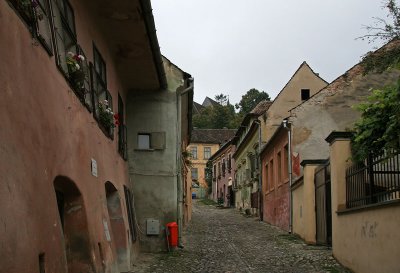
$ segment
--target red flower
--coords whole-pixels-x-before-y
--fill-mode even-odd
[[[115,123],[115,125],[119,126],[120,124],[119,120],[116,120]]]
[[[119,114],[117,112],[115,115],[114,113],[114,118],[115,120],[119,120],[120,118]]]

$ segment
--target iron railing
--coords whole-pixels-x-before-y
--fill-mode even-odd
[[[346,170],[346,207],[351,208],[364,206],[372,204],[381,203],[392,200],[400,199],[400,152],[398,151],[385,155],[373,157],[371,154],[364,162],[354,164]]]

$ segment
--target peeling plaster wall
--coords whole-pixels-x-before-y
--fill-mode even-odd
[[[325,88],[305,102],[291,111],[291,115],[290,119],[293,125],[293,152],[300,155],[299,161],[313,159],[326,159],[329,155],[329,145],[324,139],[333,131],[343,131],[352,129],[356,120],[360,117],[360,113],[353,107],[364,101],[366,96],[370,94],[372,90],[395,82],[400,74],[400,71],[395,70],[386,72],[381,74],[371,73],[365,76],[362,75],[362,66],[356,65]]]
[[[148,91],[138,91],[128,95],[127,110],[128,144],[129,174],[135,197],[135,204],[138,223],[142,232],[140,236],[141,250],[155,252],[166,250],[164,227],[168,222],[178,222],[178,183],[181,183],[182,175],[180,171],[181,142],[180,137],[181,133],[181,121],[178,117],[180,110],[176,89],[183,87],[183,72],[174,66],[165,59],[164,64],[167,75],[168,85],[168,90]],[[141,150],[137,149],[137,133],[152,133],[155,132],[165,132],[165,149]],[[160,221],[160,235],[146,236],[146,219],[155,219]]]

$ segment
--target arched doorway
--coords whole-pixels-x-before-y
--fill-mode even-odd
[[[87,222],[87,218],[83,198],[79,190],[73,181],[66,177],[59,176],[54,179],[54,186],[57,202],[63,237],[64,235],[65,250],[67,261],[68,273],[77,273],[86,272],[90,273],[95,272],[90,253],[90,243]]]
[[[129,270],[129,254],[127,246],[127,237],[126,235],[127,231],[125,227],[120,197],[118,192],[115,186],[110,182],[105,182],[105,188],[107,203],[107,208],[109,216],[110,222],[110,227],[115,247],[117,252],[118,266],[120,271],[125,271]]]

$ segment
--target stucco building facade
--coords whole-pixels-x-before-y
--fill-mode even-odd
[[[262,220],[278,227],[289,232],[290,228],[290,203],[289,174],[288,170],[289,162],[289,154],[288,131],[282,124],[277,130],[268,143],[264,147],[261,152],[262,174],[262,187],[263,213]]]
[[[0,121],[7,130],[0,130],[1,147],[0,162],[0,223],[5,228],[0,234],[0,271],[9,273],[52,272],[122,272],[130,270],[141,248],[145,248],[144,244],[139,242],[138,228],[142,214],[137,198],[141,191],[135,191],[135,180],[140,180],[131,174],[137,170],[131,164],[140,156],[134,150],[137,130],[136,117],[132,107],[137,107],[138,102],[132,102],[132,98],[141,98],[143,103],[147,100],[162,101],[176,86],[168,85],[176,75],[170,75],[161,58],[149,1],[122,1],[110,4],[106,1],[37,1],[34,6],[31,1],[0,1],[0,23],[2,27],[0,48],[4,52],[0,69],[0,80],[5,91],[2,99]],[[172,101],[173,109],[180,109],[180,114],[174,111],[171,115],[176,125],[173,135],[166,135],[170,140],[172,152],[165,154],[173,161],[180,159],[179,151],[186,148],[189,133],[188,105],[192,105],[190,91],[180,97],[179,103]],[[145,120],[156,119],[157,115],[167,114],[170,109],[166,107],[147,114]],[[190,85],[185,75],[179,79],[182,91]],[[177,170],[172,187],[176,188],[179,172]],[[171,216],[177,216],[176,198]],[[147,95],[140,96],[141,91]]]
[[[226,143],[209,159],[212,163],[212,182],[213,186],[212,191],[212,200],[219,203],[224,206],[227,207],[235,206],[235,196],[233,190],[234,172],[236,168],[235,160],[233,159],[233,155],[235,151],[235,147],[236,146],[232,145],[233,138]]]
[[[209,187],[206,181],[206,166],[208,161],[213,154],[219,150],[220,146],[230,140],[234,135],[236,131],[235,129],[193,129],[190,144],[188,147],[188,151],[190,155],[191,166],[188,175],[188,179],[193,187],[193,196],[196,198],[203,198],[208,197],[208,193],[212,192]]]

